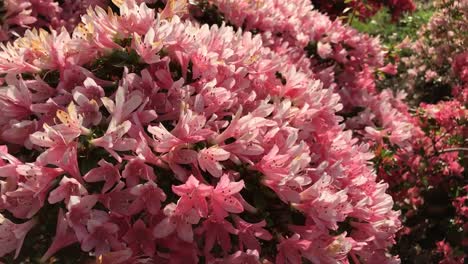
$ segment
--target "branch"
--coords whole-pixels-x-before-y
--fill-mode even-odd
[[[464,148],[461,147],[457,148],[450,148],[439,151],[440,154],[445,153],[451,152],[462,151],[468,152],[468,148]]]

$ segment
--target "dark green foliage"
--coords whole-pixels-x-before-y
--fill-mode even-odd
[[[123,75],[124,70],[125,66],[131,72],[138,73],[148,65],[143,63],[138,55],[135,50],[131,49],[124,49],[120,50],[115,50],[111,53],[98,59],[91,64],[86,67],[100,79],[109,80],[113,81],[119,78]],[[120,43],[126,45],[130,40],[121,40]]]
[[[398,21],[399,22],[392,23],[392,19],[388,11],[384,8],[368,21],[364,22],[357,20],[353,20],[351,26],[362,32],[375,36],[379,36],[385,45],[392,45],[399,44],[404,38],[409,37],[413,39],[417,37],[417,33],[421,26],[427,23],[431,17],[434,11],[431,5],[420,5],[416,11],[411,14],[407,14]]]

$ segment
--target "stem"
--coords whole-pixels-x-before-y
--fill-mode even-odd
[[[440,154],[445,153],[451,152],[462,151],[468,152],[468,148],[458,147],[460,148],[452,148],[446,149],[439,151]]]
[[[354,253],[351,252],[350,254],[352,259],[354,263],[355,264],[360,264],[360,262]]]
[[[349,22],[348,20],[348,25],[351,25],[353,21],[356,11],[353,7],[353,12],[352,13]]]

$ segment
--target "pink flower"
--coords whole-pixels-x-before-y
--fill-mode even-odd
[[[66,145],[59,143],[56,144],[52,143],[51,147],[37,157],[36,165],[45,166],[50,164],[57,166],[65,171],[82,184],[84,184],[81,175],[78,165],[77,148],[77,144],[73,142],[72,144]],[[33,136],[39,132],[36,132]]]
[[[105,193],[99,195],[99,201],[108,209],[112,212],[117,213],[121,215],[127,216],[131,213],[129,209],[133,201],[136,197],[130,193],[130,189],[126,188],[124,182],[119,182],[111,192]]]
[[[345,190],[335,191],[332,185],[332,180],[330,176],[325,174],[315,183],[310,187],[301,193],[302,204],[297,206],[309,215],[319,226],[325,226],[328,228],[335,230],[338,228],[337,222],[341,222],[345,220],[347,214],[352,212],[352,207],[348,201],[348,197]]]
[[[33,144],[44,147],[51,148],[61,146],[65,146],[69,144],[74,141],[74,139],[80,135],[80,132],[75,132],[70,135],[62,135],[60,131],[54,126],[52,127],[46,124],[43,124],[44,132],[39,131],[31,135],[30,139]]]
[[[326,257],[332,258],[328,260],[330,261],[335,260],[342,260],[346,259],[349,253],[353,248],[354,241],[352,238],[346,237],[346,232],[333,238],[333,241],[327,245],[326,250],[328,254],[329,255]]]
[[[425,77],[426,82],[429,82],[436,78],[438,75],[437,73],[431,70],[426,70],[424,77]]]
[[[313,243],[310,241],[301,239],[301,237],[297,234],[295,234],[289,238],[282,240],[277,247],[278,251],[278,254],[276,258],[276,263],[280,264],[295,263],[301,263],[301,259],[302,251],[305,251]]]
[[[223,142],[227,139],[232,137],[233,138],[238,138],[245,135],[248,135],[257,133],[257,130],[263,127],[269,127],[277,125],[277,122],[261,117],[251,115],[253,114],[242,115],[242,108],[240,106],[229,125],[225,130],[214,139],[215,143],[219,144]]]
[[[239,231],[235,229],[231,223],[223,219],[217,220],[212,216],[204,221],[201,227],[196,231],[199,233],[203,233],[205,238],[204,249],[205,255],[209,256],[209,253],[213,248],[216,243],[220,245],[223,252],[225,254],[230,251],[232,246],[231,241],[230,234],[237,235]]]
[[[181,165],[189,165],[196,164],[198,154],[195,150],[180,148],[178,147],[184,147],[181,145],[164,156],[163,155],[163,159],[174,173],[176,178],[181,181],[185,182],[190,174],[190,171],[182,167]]]
[[[60,110],[57,111],[57,118],[63,123],[55,126],[54,127],[63,137],[68,139],[65,141],[69,142],[70,140],[68,138],[72,139],[76,138],[82,134],[86,135],[90,134],[90,130],[84,127],[83,126],[83,116],[78,115],[75,104],[72,101],[67,108],[67,112]]]
[[[88,252],[93,249],[96,255],[100,255],[108,252],[114,249],[119,249],[120,244],[117,238],[117,232],[119,229],[117,225],[108,221],[108,216],[106,212],[96,210],[93,214],[91,218],[87,221],[86,226],[88,234],[84,238],[81,242],[81,247],[83,251]]]
[[[137,185],[131,188],[130,193],[137,197],[132,203],[129,208],[130,214],[136,214],[143,210],[145,210],[151,214],[155,215],[159,214],[161,207],[161,202],[165,201],[167,195],[151,180],[146,183]]]
[[[3,161],[5,160],[8,161],[8,164],[17,165],[22,164],[22,162],[12,155],[8,153],[8,147],[4,145],[0,145],[0,166],[4,166],[7,164]]]
[[[141,37],[137,34],[134,35],[133,42],[132,44],[138,54],[142,59],[144,61],[149,64],[154,63],[160,61],[160,56],[158,55],[159,51],[163,48],[163,43],[160,39],[155,39],[155,31],[152,27],[146,33],[143,42],[141,41]]]
[[[287,167],[287,163],[292,157],[288,154],[279,154],[279,150],[278,146],[274,145],[266,155],[261,158],[263,159],[254,166],[261,172],[269,179],[276,181],[280,181],[285,178],[289,175],[289,170]]]
[[[99,110],[99,106],[97,102],[93,99],[89,99],[84,95],[77,91],[73,92],[73,97],[74,101],[78,104],[79,108],[78,107],[78,112],[82,117],[83,115],[83,125],[86,126],[93,125],[97,125],[101,122],[102,116],[101,112]]]
[[[181,196],[177,204],[176,214],[184,214],[194,210],[198,213],[200,217],[206,217],[208,214],[208,207],[206,199],[211,193],[213,188],[210,185],[200,184],[198,180],[193,176],[190,176],[185,184],[176,186],[172,186],[172,191],[177,195]]]
[[[164,209],[164,214],[167,216],[161,222],[154,227],[153,234],[156,238],[163,238],[168,236],[175,231],[177,232],[177,236],[182,240],[190,243],[193,242],[193,234],[192,225],[197,224],[200,219],[199,213],[195,209],[191,209],[187,212],[183,214],[176,213],[177,207],[175,204],[172,203],[167,205]]]
[[[0,105],[1,109],[3,109],[0,115],[0,125],[7,124],[11,119],[21,120],[27,117],[32,113],[30,109],[32,102],[31,94],[25,83],[22,79],[16,80],[15,76],[9,75],[6,80],[9,85],[5,88],[0,89]]]
[[[155,253],[155,243],[154,238],[150,235],[151,231],[150,228],[147,228],[144,222],[140,219],[135,222],[135,223],[131,229],[129,229],[123,238],[128,244],[134,254],[138,252],[143,252],[147,256],[153,256]]]
[[[158,126],[149,126],[148,131],[155,136],[155,150],[159,152],[168,152],[177,146],[185,143],[189,143],[191,144],[206,140],[214,132],[208,129],[203,128],[206,122],[206,118],[203,116],[195,113],[188,109],[182,109],[178,122],[174,129],[170,132],[161,124]],[[183,108],[185,103],[182,103]]]
[[[200,141],[206,140],[209,136],[213,134],[213,131],[205,127],[206,123],[206,117],[201,114],[196,113],[188,109],[188,105],[183,101],[181,104],[181,110],[177,124],[171,132],[178,138],[187,143],[196,143]]]
[[[145,164],[141,159],[136,158],[131,160],[130,160],[125,167],[125,168],[122,173],[123,178],[127,179],[126,180],[126,184],[128,187],[132,187],[137,185],[139,183],[140,179],[147,181],[153,181],[156,179],[156,175],[154,173],[153,168]]]
[[[170,20],[173,16],[177,15],[177,16],[181,17],[184,15],[188,14],[188,5],[187,0],[169,0],[160,15],[162,19],[168,19]]]
[[[118,155],[116,151],[127,151],[136,149],[137,141],[132,138],[125,138],[123,137],[130,129],[132,125],[130,121],[127,120],[121,124],[116,126],[115,128],[108,129],[105,134],[105,135],[99,138],[91,140],[91,143],[96,146],[99,146],[104,148],[115,158],[120,162],[122,161],[122,158]]]
[[[240,213],[244,210],[241,203],[235,196],[244,188],[244,184],[243,180],[236,182],[230,180],[228,175],[224,174],[220,179],[216,187],[213,191],[211,195],[211,203],[214,216],[219,222],[223,219],[228,216],[228,213]]]
[[[128,0],[123,2],[120,6],[120,12],[119,23],[122,28],[126,31],[135,32],[141,35],[145,34],[149,29],[153,25],[155,16],[155,10],[150,8],[142,2],[139,6],[134,0]]]
[[[182,140],[179,139],[172,134],[168,131],[166,129],[161,123],[159,126],[149,126],[148,129],[149,132],[154,135],[154,138],[156,142],[155,145],[156,145],[154,149],[158,152],[168,152],[174,147],[177,145],[182,144]]]
[[[65,217],[62,209],[59,209],[58,217],[56,227],[56,231],[54,239],[52,243],[42,257],[40,261],[44,262],[54,255],[57,251],[70,245],[78,241],[72,229],[68,225],[66,217]]]
[[[19,145],[24,145],[28,149],[32,149],[33,145],[30,140],[29,136],[38,130],[39,128],[38,122],[35,120],[31,121],[27,120],[19,122],[15,120],[11,120],[9,124],[4,126],[0,136],[5,142],[11,143]]]
[[[124,127],[130,127],[127,120],[132,113],[138,108],[143,101],[143,97],[140,91],[133,91],[129,93],[127,88],[123,86],[119,86],[116,92],[115,97],[115,103],[110,99],[106,97],[101,98],[102,103],[103,103],[107,110],[111,113],[112,117],[108,129],[106,133],[117,130],[117,127],[125,123]],[[128,72],[128,69],[125,69],[125,72]]]
[[[325,59],[329,57],[332,53],[333,51],[331,46],[330,43],[326,43],[318,42],[317,45],[317,53],[321,58]]]
[[[23,242],[28,232],[33,228],[36,223],[34,219],[26,222],[22,224],[15,224],[6,218],[0,213],[0,258],[11,252],[16,250],[15,255],[15,260],[19,254],[23,244]]]
[[[94,100],[97,102],[106,95],[102,87],[96,83],[96,81],[92,78],[83,76],[87,78],[83,81],[83,86],[77,86],[74,88],[72,93],[75,94],[76,92],[84,96],[90,100]],[[64,79],[68,79],[70,78],[66,78]]]
[[[249,223],[238,217],[235,217],[234,219],[239,232],[239,248],[244,249],[256,250],[257,252],[261,252],[261,247],[259,242],[257,238],[268,241],[273,238],[271,234],[264,228],[262,228],[266,226],[266,222],[264,220],[258,223]]]
[[[398,70],[397,67],[393,64],[389,63],[387,64],[383,67],[379,68],[379,70],[385,73],[390,75],[394,75],[397,74]]]
[[[4,197],[6,206],[6,209],[12,213],[15,217],[19,218],[28,219],[35,215],[40,209],[43,205],[44,201],[38,198],[33,191],[28,190],[24,188],[19,188],[14,191],[10,192],[6,192]]]
[[[69,173],[80,182],[82,182],[81,175],[78,168],[76,143],[73,141],[82,134],[87,134],[91,132],[82,126],[82,119],[76,112],[75,104],[71,103],[68,107],[68,113],[61,110],[57,110],[57,117],[62,123],[52,127],[46,124],[43,124],[44,132],[36,132],[30,136],[30,139],[33,144],[48,148],[48,149],[37,158],[38,164],[44,165],[51,164],[58,166]]]
[[[16,169],[17,173],[22,176],[22,182],[18,184],[19,187],[34,192],[36,197],[38,197],[41,201],[45,200],[46,195],[53,183],[53,180],[63,174],[63,170],[56,168],[52,168],[37,166],[34,164],[25,164],[21,165],[18,165]]]
[[[218,146],[214,146],[207,149],[203,149],[199,151],[198,156],[198,161],[200,168],[204,171],[208,171],[212,175],[217,178],[221,177],[222,173],[222,165],[218,161],[224,161],[230,158],[230,153]]]
[[[86,182],[92,182],[105,181],[104,185],[101,191],[102,193],[106,193],[109,190],[119,181],[121,177],[118,168],[119,166],[114,165],[102,159],[98,163],[99,167],[90,170],[83,178]]]
[[[67,205],[68,213],[67,211],[66,216],[70,226],[72,227],[79,241],[82,241],[87,234],[86,225],[85,227],[87,221],[90,217],[92,208],[96,203],[98,201],[98,197],[95,195],[82,196],[84,197],[76,196],[71,196]]]

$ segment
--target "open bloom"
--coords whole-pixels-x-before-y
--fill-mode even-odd
[[[113,128],[106,131],[105,135],[99,138],[91,140],[91,143],[97,146],[103,147],[105,149],[115,158],[120,162],[122,161],[121,156],[116,151],[125,151],[134,150],[137,145],[137,141],[132,138],[127,138],[123,136],[130,130],[132,124],[128,120],[120,124]]]
[[[212,187],[199,182],[193,175],[190,176],[185,184],[172,187],[173,192],[178,195],[181,196],[177,204],[176,214],[184,214],[193,210],[194,210],[198,213],[200,217],[207,216],[208,212],[208,205],[206,199],[212,192]]]
[[[17,258],[19,254],[23,244],[23,242],[27,234],[35,225],[35,221],[33,220],[28,221],[22,224],[15,224],[9,220],[5,218],[1,213],[0,216],[0,258],[11,252],[15,250],[15,258]]]
[[[230,153],[218,146],[214,146],[207,149],[203,149],[199,151],[198,158],[198,162],[200,167],[203,171],[207,171],[215,177],[221,177],[222,173],[222,165],[218,161],[224,161],[230,158]]]
[[[236,194],[237,194],[244,188],[244,184],[243,180],[236,182],[230,180],[228,175],[224,174],[221,178],[216,187],[213,191],[211,195],[211,201],[213,213],[218,220],[223,220],[229,213],[240,213],[244,210],[242,205],[240,201],[236,198]]]
[[[61,249],[66,247],[78,241],[72,229],[68,225],[68,223],[62,209],[59,209],[59,211],[55,236],[53,241],[46,253],[42,256],[41,261],[45,261],[48,259],[54,254]]]
[[[156,225],[153,231],[153,235],[157,238],[163,238],[168,236],[175,231],[178,237],[184,241],[189,242],[193,242],[193,234],[192,225],[199,223],[200,217],[198,213],[197,213],[195,209],[191,209],[184,214],[176,214],[176,205],[172,203],[167,205],[164,209],[164,214],[167,216],[160,223]]]

